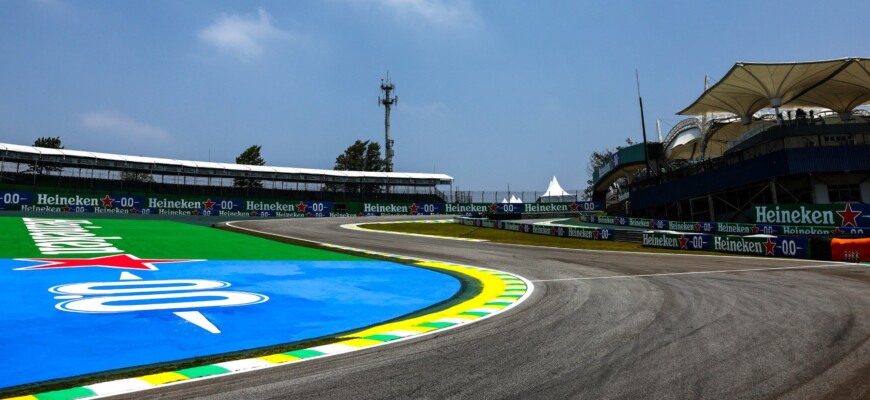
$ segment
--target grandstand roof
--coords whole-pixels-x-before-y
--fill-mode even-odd
[[[809,106],[826,108],[839,112],[850,112],[856,107],[870,102],[870,58],[845,58],[836,60],[784,63],[736,63],[718,83],[707,90],[691,105],[677,114],[684,115],[700,115],[708,113],[732,113],[740,117],[748,118],[761,109],[786,106],[791,107]]]
[[[174,171],[181,170],[185,173],[192,173],[198,175],[218,175],[226,177],[244,176],[254,172],[258,176],[290,181],[339,181],[346,182],[361,181],[377,183],[386,182],[399,185],[422,185],[451,184],[453,180],[451,176],[440,174],[395,172],[342,171],[287,167],[246,165],[135,156],[62,149],[56,149],[0,143],[0,152],[5,158],[36,159],[45,159],[58,163],[67,164],[71,167],[89,167],[105,169],[131,169],[164,171],[168,169]]]

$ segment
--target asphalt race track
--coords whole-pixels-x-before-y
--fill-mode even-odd
[[[652,398],[656,399],[867,398],[870,394],[870,279],[867,266],[774,259],[615,253],[541,248],[459,241],[340,229],[340,224],[374,221],[369,219],[251,220],[238,225],[301,238],[392,253],[499,269],[520,275],[534,282],[535,290],[528,300],[507,313],[458,328],[412,340],[341,355],[257,371],[191,382],[128,395],[132,398],[218,399],[505,398]]]

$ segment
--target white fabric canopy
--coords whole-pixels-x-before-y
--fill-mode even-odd
[[[739,117],[748,118],[761,109],[766,108],[809,106],[827,108],[840,112],[847,112],[870,101],[870,71],[868,71],[868,59],[860,58],[846,58],[837,60],[789,63],[747,63],[739,62],[715,85],[707,90],[691,105],[677,114],[684,115],[702,115],[708,113],[733,113]]]
[[[561,202],[572,201],[576,200],[576,195],[570,193],[564,190],[558,182],[557,178],[554,175],[550,182],[546,192],[538,198],[538,202]]]

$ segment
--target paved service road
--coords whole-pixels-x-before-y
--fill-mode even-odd
[[[339,224],[374,221],[370,219],[321,219],[248,221],[239,225],[318,241],[505,270],[533,280],[536,289],[529,299],[507,313],[462,327],[416,339],[342,355],[136,393],[128,397],[170,398],[255,399],[467,398],[482,399],[508,398],[741,399],[778,398],[867,398],[870,394],[870,275],[866,266],[771,259],[613,253],[503,245],[354,231],[339,228]],[[740,272],[713,272],[724,270],[747,270]]]

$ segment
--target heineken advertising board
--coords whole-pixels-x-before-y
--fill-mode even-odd
[[[870,232],[870,228],[842,227],[816,226],[794,226],[782,225],[782,234],[787,235],[864,235],[865,231]]]
[[[854,203],[844,204],[791,204],[769,205],[763,204],[754,206],[754,214],[756,223],[769,224],[813,226],[860,227],[870,227],[870,204]]]
[[[713,235],[713,241],[712,250],[718,252],[723,252],[764,256],[800,258],[808,258],[810,254],[809,245],[809,240],[805,238],[757,237],[719,235]]]
[[[362,214],[367,216],[386,215],[422,215],[443,214],[443,203],[363,203]]]
[[[711,247],[712,236],[708,234],[697,234],[693,233],[677,234],[654,232],[645,232],[643,235],[643,247],[650,247],[690,250],[697,250],[709,251]]]
[[[675,221],[668,221],[668,225],[670,230],[689,232],[696,232],[711,233],[717,231],[717,223],[713,222],[697,222]]]
[[[231,198],[193,196],[167,196],[149,197],[136,195],[106,194],[83,194],[55,193],[51,194],[24,192],[0,192],[0,210],[16,210],[28,212],[56,212],[116,214],[202,215],[284,217],[325,217],[331,215],[333,206],[332,202],[290,201],[256,201]]]
[[[513,221],[502,221],[474,218],[456,218],[455,223],[463,225],[500,229],[517,232],[536,234],[560,237],[585,239],[594,240],[613,240],[614,230],[605,228],[576,227],[557,225],[532,224]]]
[[[557,226],[552,228],[553,230],[553,236],[594,240],[613,240],[613,235],[614,231],[612,229],[602,228],[589,228],[573,227]]]

